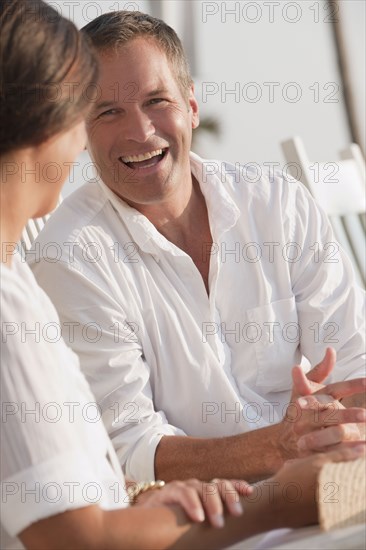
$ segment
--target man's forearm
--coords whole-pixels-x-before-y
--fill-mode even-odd
[[[356,379],[350,381],[332,384],[314,393],[315,397],[323,391],[339,396],[346,395],[342,400],[344,407],[353,409],[349,411],[337,410],[337,423],[334,422],[334,417],[327,415],[318,418],[311,409],[305,411],[295,404],[296,395],[291,397],[291,403],[296,406],[289,407],[283,420],[278,424],[234,436],[219,438],[200,438],[173,436],[163,436],[155,452],[155,478],[167,480],[196,478],[209,481],[214,478],[244,479],[250,482],[268,477],[278,470],[287,459],[299,457],[298,440],[308,436],[309,441],[304,440],[308,447],[302,449],[302,453],[328,450],[330,433],[335,444],[339,444],[339,431],[336,425],[343,424],[342,441],[346,441],[360,439],[360,433],[364,435],[365,423],[359,424],[359,431],[353,425],[359,421],[360,407],[366,408],[365,379]],[[328,440],[324,437],[323,428],[328,428]],[[314,436],[316,436],[317,443],[314,447]]]
[[[268,477],[282,466],[283,458],[279,449],[279,424],[234,436],[219,438],[199,438],[175,436],[164,436],[158,445],[155,456],[155,478],[166,480],[197,478],[204,480],[210,480],[214,478],[243,479],[252,482]]]

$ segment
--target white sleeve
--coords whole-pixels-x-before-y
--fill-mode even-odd
[[[101,276],[96,268],[91,275],[62,262],[55,264],[42,260],[32,265],[32,269],[39,283],[50,296],[59,314],[64,330],[63,334],[66,341],[79,356],[81,367],[102,410],[103,420],[125,473],[126,478],[137,480],[155,480],[154,462],[156,448],[163,435],[186,435],[183,431],[169,423],[163,411],[155,411],[150,380],[150,369],[143,355],[142,345],[138,334],[127,323],[132,320],[127,318],[123,306],[114,296],[113,288],[116,283],[112,274],[105,273]],[[126,288],[124,299],[128,302],[128,292]],[[143,327],[139,325],[139,330],[143,332]],[[117,285],[124,285],[122,280]]]
[[[337,361],[336,366],[329,380],[336,381],[365,376],[365,293],[356,282],[351,262],[336,240],[327,216],[301,184],[288,183],[297,186],[294,208],[295,215],[292,221],[290,240],[298,245],[298,249],[301,253],[301,260],[290,263],[291,277],[301,331],[301,351],[314,366],[323,358],[325,348],[329,346],[334,347],[337,353]]]
[[[37,336],[37,323],[42,326],[44,314],[36,310],[37,300],[18,285],[8,284],[6,289],[1,292],[1,446],[1,523],[11,536],[15,536],[32,523],[58,513],[88,505],[80,489],[91,480],[98,480],[98,475],[82,446],[75,424],[71,423],[64,404],[68,399],[68,384],[72,383],[62,372],[53,346]],[[66,483],[75,484],[71,499],[69,489],[73,486]]]

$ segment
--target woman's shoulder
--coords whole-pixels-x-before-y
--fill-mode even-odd
[[[2,263],[0,267],[1,273],[1,283],[0,287],[1,299],[1,313],[2,329],[4,322],[23,318],[26,312],[33,311],[39,297],[39,288],[32,272],[21,256],[17,254],[13,256],[11,267]]]

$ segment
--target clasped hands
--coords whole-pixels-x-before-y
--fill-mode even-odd
[[[358,394],[365,394],[366,386],[366,378],[359,378],[335,383],[323,386],[322,382],[327,378],[335,366],[336,358],[336,353],[334,349],[328,348],[322,361],[305,375],[300,366],[295,366],[292,371],[293,387],[291,399],[285,416],[281,423],[279,442],[280,451],[284,460],[293,458],[304,457],[317,452],[326,452],[339,449],[342,445],[351,446],[359,444],[362,439],[361,431],[357,424],[363,424],[366,420],[366,410],[360,407],[351,407],[347,408],[340,402],[343,398]]]
[[[326,462],[348,461],[365,455],[366,448],[357,423],[364,424],[366,420],[366,410],[360,407],[345,408],[340,401],[342,398],[362,393],[366,391],[366,378],[362,378],[330,384],[325,386],[321,384],[333,370],[336,360],[336,353],[332,348],[328,348],[322,361],[305,375],[300,366],[295,366],[292,371],[293,385],[291,399],[284,418],[280,423],[277,444],[285,466],[279,470],[271,480],[276,485],[286,484],[296,479],[300,482],[303,492],[302,502],[297,503],[299,514],[294,514],[293,527],[315,522],[317,516],[314,493],[315,482],[322,467]],[[178,504],[186,513],[189,519],[194,522],[202,522],[205,518],[215,527],[223,527],[225,513],[239,517],[243,512],[241,497],[249,498],[254,489],[243,480],[213,480],[209,483],[191,479],[184,482],[180,481],[171,482],[161,490],[143,495],[137,500],[137,506],[152,507]],[[288,503],[284,502],[285,514],[288,517]]]

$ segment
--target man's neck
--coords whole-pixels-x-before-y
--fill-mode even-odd
[[[163,201],[157,204],[139,205],[138,210],[149,219],[156,229],[170,241],[179,246],[185,242],[189,242],[192,238],[192,232],[197,225],[197,222],[203,218],[207,213],[205,200],[198,183],[191,175],[186,184],[179,187],[177,191]]]
[[[186,186],[181,186],[180,190],[182,191],[178,197],[177,193],[156,205],[150,205],[137,208],[141,213],[145,215],[161,234],[191,257],[202,277],[207,293],[209,293],[209,261],[207,261],[207,251],[212,247],[212,239],[206,202],[197,180],[191,176]]]
[[[165,211],[165,217],[162,217],[155,222],[150,218],[161,234],[191,257],[202,277],[208,295],[209,293],[209,261],[207,261],[207,251],[212,247],[212,239],[206,202],[197,180],[193,179],[190,195],[186,203],[184,208],[167,210],[171,216],[167,216]]]

